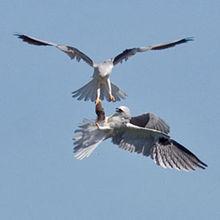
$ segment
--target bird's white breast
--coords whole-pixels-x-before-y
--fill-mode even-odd
[[[101,77],[105,77],[110,75],[112,70],[113,66],[112,62],[104,62],[100,64],[97,66],[95,73],[97,70],[97,74]]]

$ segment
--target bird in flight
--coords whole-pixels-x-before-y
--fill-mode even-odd
[[[160,50],[169,48],[193,40],[191,37],[187,38],[183,38],[178,40],[167,43],[150,46],[141,47],[137,47],[125,50],[121,53],[114,57],[98,64],[94,62],[91,58],[77,48],[71,46],[60,44],[55,43],[42,40],[27,35],[19,34],[14,34],[25,42],[33,45],[42,46],[53,46],[67,54],[71,59],[75,59],[79,62],[81,59],[94,69],[92,80],[79,89],[72,93],[73,97],[77,97],[78,100],[82,100],[86,101],[91,100],[97,104],[106,98],[109,101],[119,101],[126,98],[126,93],[124,92],[117,86],[110,81],[110,75],[114,66],[118,64],[128,60],[132,56],[139,52],[144,52],[152,50]]]
[[[170,129],[166,122],[154,114],[152,113],[146,113],[135,117],[131,117],[130,111],[127,106],[122,106],[116,109],[116,112],[110,116],[106,117],[101,104],[97,104],[96,107],[97,121],[84,121],[75,131],[73,141],[74,139],[74,157],[80,160],[90,156],[97,146],[107,139],[111,139],[112,143],[117,145],[121,148],[130,152],[135,152],[151,158],[158,165],[164,168],[173,168],[179,170],[194,170],[197,168],[205,169],[207,165],[199,159],[199,158],[186,148],[169,136]]]

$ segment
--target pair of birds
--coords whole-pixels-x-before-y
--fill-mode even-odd
[[[91,101],[96,103],[96,111],[97,117],[96,121],[84,121],[75,132],[74,139],[74,151],[76,159],[83,159],[89,156],[101,142],[111,137],[112,142],[121,148],[129,151],[143,154],[145,156],[150,156],[156,163],[158,165],[165,168],[174,168],[180,170],[194,170],[198,167],[204,169],[208,166],[186,148],[174,140],[169,135],[169,126],[159,117],[152,113],[143,114],[135,117],[131,117],[130,110],[125,106],[118,107],[115,113],[108,117],[105,116],[105,112],[101,104],[101,100],[116,101],[126,98],[126,93],[110,81],[110,75],[114,66],[127,60],[132,56],[139,52],[144,52],[152,50],[160,50],[169,48],[193,40],[192,38],[186,38],[163,44],[127,49],[113,58],[105,60],[104,62],[97,64],[89,57],[81,51],[74,47],[41,40],[27,35],[19,34],[14,34],[27,43],[39,46],[53,46],[67,54],[71,59],[75,59],[78,61],[83,60],[94,69],[93,78],[85,85],[79,89],[73,92],[73,97],[77,97],[78,100]]]

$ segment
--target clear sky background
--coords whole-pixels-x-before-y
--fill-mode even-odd
[[[220,62],[219,58],[220,20],[220,4],[219,0],[207,1],[180,1],[176,0],[134,1],[69,1],[1,0],[0,5],[0,48],[0,141],[1,145],[0,162],[0,218],[6,220],[12,219],[33,220],[75,219],[79,220],[90,219],[140,219],[220,219],[220,182],[219,161],[220,147],[219,143],[220,107]],[[104,103],[107,114],[111,114],[117,106],[128,105],[134,116],[146,112],[154,112],[167,121],[171,128],[171,136],[188,148],[210,166],[206,169],[193,172],[182,172],[158,167],[148,158],[121,150],[109,141],[100,145],[90,158],[80,161],[74,159],[72,151],[73,146],[72,137],[77,126],[84,118],[95,119],[94,104],[90,102],[80,102],[71,97],[71,92],[79,88],[89,80],[93,70],[83,62],[78,63],[54,48],[38,47],[25,44],[12,35],[16,32],[29,34],[38,38],[71,45],[82,50],[97,62],[113,57],[127,48],[165,42],[183,37],[195,37],[195,41],[166,50],[138,54],[114,69],[111,77],[112,81],[128,93],[128,98],[120,103]]]

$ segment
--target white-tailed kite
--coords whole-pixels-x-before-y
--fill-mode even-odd
[[[143,154],[145,156],[149,156],[154,160],[156,164],[164,168],[174,168],[178,170],[194,170],[198,167],[204,169],[208,166],[186,148],[171,138],[168,134],[170,130],[168,125],[159,117],[152,113],[146,113],[132,118],[128,108],[124,106],[117,108],[115,113],[109,117],[105,117],[103,108],[97,105],[96,110],[97,116],[97,121],[89,121],[85,122],[76,130],[73,138],[75,147],[74,148],[75,157],[80,160],[89,156],[101,142],[109,138],[112,140],[113,144],[117,145],[121,148],[129,151]]]
[[[94,69],[93,79],[85,85],[79,89],[73,92],[73,97],[79,97],[76,99],[86,101],[91,100],[93,103],[95,100],[96,104],[105,98],[109,101],[119,101],[127,96],[125,92],[124,92],[110,81],[110,75],[114,66],[125,61],[130,57],[134,55],[138,52],[145,52],[151,50],[160,50],[165,49],[176,46],[176,45],[188,42],[194,40],[191,38],[184,38],[168,43],[155,45],[153,46],[148,46],[136,48],[127,49],[113,58],[105,60],[104,62],[97,64],[88,56],[81,51],[76,48],[69,46],[50,42],[41,40],[27,35],[19,34],[14,34],[19,38],[28,43],[39,46],[53,46],[62,51],[66,53],[71,59],[75,59],[78,61],[83,60]]]

